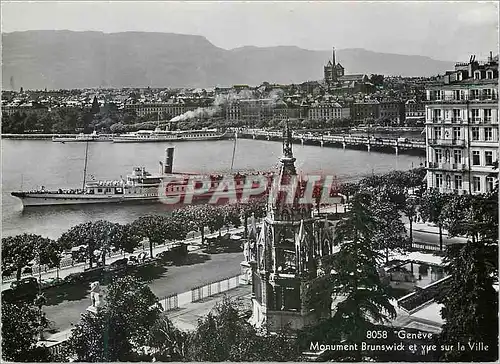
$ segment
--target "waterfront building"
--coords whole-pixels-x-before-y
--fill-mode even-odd
[[[188,111],[192,111],[202,107],[210,107],[213,103],[213,99],[209,98],[203,99],[191,99],[193,100],[179,98],[178,100],[171,99],[166,102],[150,103],[142,103],[126,104],[124,107],[125,111],[134,112],[139,118],[148,115],[152,115],[159,114],[163,117],[172,118],[176,116],[181,115]]]
[[[440,79],[440,84],[426,88],[426,105],[425,110],[426,122],[427,182],[429,188],[437,188],[440,192],[467,193],[484,193],[492,190],[498,179],[498,170],[493,169],[498,157],[499,126],[498,121],[498,56],[494,57],[490,54],[487,62],[480,63],[472,56],[468,63],[457,63],[454,71],[448,72]]]
[[[406,101],[405,105],[405,124],[410,126],[425,125],[425,104],[415,99],[411,99]]]
[[[339,103],[335,102],[315,102],[309,107],[308,114],[308,120],[324,120],[326,121],[331,120],[338,120],[350,117],[350,109],[342,107]]]
[[[1,110],[2,114],[8,116],[16,113],[25,114],[36,114],[48,111],[49,107],[40,104],[36,102],[26,102],[26,103],[2,105]]]
[[[287,104],[283,101],[280,100],[275,103],[273,110],[272,108],[272,117],[273,121],[281,122],[286,120],[290,117]]]
[[[240,102],[237,100],[234,101],[229,103],[225,105],[224,104],[224,109],[225,117],[227,121],[234,122],[238,123],[241,119],[241,115]]]
[[[381,100],[379,103],[379,118],[383,122],[393,125],[398,125],[404,122],[405,118],[405,105],[401,101],[397,100]]]
[[[379,118],[380,112],[380,105],[379,101],[375,100],[366,100],[364,101],[359,101],[352,103],[351,108],[351,118],[353,122],[358,123],[372,123]]]
[[[330,304],[317,311],[309,308],[305,305],[304,294],[308,285],[319,273],[318,265],[322,256],[333,254],[334,250],[332,231],[327,222],[317,217],[313,217],[312,204],[300,204],[296,193],[291,199],[289,195],[293,188],[284,191],[297,175],[292,148],[292,136],[287,124],[283,145],[283,154],[279,162],[278,180],[274,181],[270,191],[266,217],[263,221],[260,232],[250,255],[250,264],[252,268],[252,316],[249,321],[257,327],[269,332],[277,332],[289,326],[292,329],[300,329],[330,315],[331,309]]]
[[[243,123],[248,126],[253,126],[258,123],[264,121],[268,121],[273,118],[273,114],[275,103],[275,101],[271,99],[245,99],[239,100],[240,112],[240,118]]]

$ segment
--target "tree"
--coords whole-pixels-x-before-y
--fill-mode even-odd
[[[212,234],[213,233],[219,230],[219,236],[222,235],[220,231],[224,225],[225,221],[225,215],[224,211],[223,206],[219,205],[196,205],[199,206],[203,206],[202,211],[206,217],[207,226]]]
[[[149,338],[149,332],[159,318],[161,311],[156,297],[151,291],[147,285],[131,277],[124,277],[113,281],[109,286],[105,304],[97,309],[97,313],[83,313],[81,323],[76,325],[70,338],[68,344],[71,353],[75,355],[77,361],[99,362],[104,361],[133,361],[141,353],[141,347],[147,345]]]
[[[344,183],[340,185],[339,191],[342,195],[346,196],[346,202],[349,202],[351,195],[352,197],[355,193],[359,191],[359,185],[356,183]]]
[[[440,338],[443,344],[447,344],[459,342],[466,346],[470,343],[482,343],[489,348],[485,351],[471,350],[467,347],[465,351],[460,351],[454,344],[452,349],[443,353],[445,361],[497,361],[498,357],[498,294],[493,287],[497,275],[495,266],[498,262],[498,241],[493,245],[480,240],[474,243],[470,242],[464,245],[455,245],[448,247],[445,258],[446,267],[451,276],[450,285],[446,292],[436,301],[444,305],[440,313],[445,321]]]
[[[117,233],[119,236],[112,240],[116,243],[115,248],[120,249],[127,253],[131,253],[138,247],[141,242],[143,238],[140,233],[135,230],[133,224],[128,224],[124,225],[121,225]]]
[[[443,210],[444,220],[451,236],[462,235],[470,238],[466,244],[458,244],[448,247],[444,261],[451,276],[451,281],[447,290],[437,301],[444,305],[441,311],[442,316],[445,321],[441,335],[442,342],[447,343],[459,341],[465,345],[469,342],[481,342],[489,347],[486,351],[469,350],[459,351],[454,345],[453,349],[444,353],[444,359],[455,361],[496,361],[498,357],[498,295],[493,286],[497,282],[498,272],[498,189],[488,194],[454,196]]]
[[[261,218],[265,216],[266,212],[267,199],[265,197],[259,198],[249,199],[246,203],[240,204],[240,210],[243,217],[244,231],[245,239],[248,234],[248,218],[252,216],[252,214],[257,218]]]
[[[410,195],[406,194],[405,203],[405,204],[402,210],[409,220],[409,234],[410,240],[412,243],[413,239],[413,222],[417,212],[417,208],[420,204],[419,199],[418,197],[414,195]]]
[[[205,239],[204,231],[207,227],[212,233],[222,228],[224,224],[224,216],[220,207],[211,205],[191,205],[185,208],[177,210],[172,214],[177,218],[186,221],[191,230],[195,228],[201,232],[202,245],[204,243]]]
[[[445,228],[447,228],[450,236],[465,236],[469,238],[474,242],[480,239],[495,240],[498,235],[498,192],[494,191],[490,193],[482,195],[456,195],[450,196],[447,203],[444,207],[441,215],[441,219]]]
[[[147,353],[147,356],[155,361],[169,362],[172,361],[182,361],[186,360],[187,356],[189,341],[190,337],[189,334],[180,330],[175,327],[168,317],[164,316],[157,320],[149,333],[148,343],[149,349]]]
[[[148,238],[150,243],[150,256],[153,257],[153,248],[154,244],[160,244],[170,237],[168,226],[169,226],[167,217],[156,215],[146,215],[139,218],[132,222],[131,226],[141,235]]]
[[[19,303],[13,304],[3,302],[2,307],[2,358],[7,361],[18,362],[23,362],[38,361],[40,352],[36,350],[36,346],[40,329],[40,318],[38,308],[32,304],[24,303]]]
[[[374,246],[378,249],[385,250],[386,254],[386,263],[389,263],[389,250],[393,250],[397,248],[402,248],[405,244],[405,228],[400,216],[398,203],[395,203],[395,194],[391,193],[391,189],[386,187],[378,190],[377,192],[373,194],[369,208],[376,222],[373,239],[375,243]]]
[[[118,224],[103,220],[93,222],[89,222],[77,225],[73,227],[62,235],[59,239],[60,243],[65,246],[75,246],[86,245],[87,258],[89,259],[89,266],[92,267],[94,260],[94,252],[97,250],[101,250],[103,264],[105,264],[105,256],[109,251],[111,246],[120,247],[122,243],[123,233],[122,226]]]
[[[47,264],[53,267],[58,266],[60,261],[60,253],[63,249],[63,245],[56,244],[52,241],[39,235],[29,234],[24,234],[10,237],[2,238],[2,271],[14,269],[16,272],[16,279],[21,280],[22,268],[31,261],[39,258],[40,264]]]
[[[226,205],[221,205],[220,207],[222,211],[224,221],[224,225],[226,225],[228,229],[230,225],[237,228],[242,225],[241,224],[241,215],[240,210],[241,212],[240,206],[236,204],[224,204]]]
[[[197,328],[191,338],[189,346],[188,357],[189,361],[292,361],[298,358],[298,348],[294,340],[286,336],[281,332],[276,335],[267,335],[263,333],[258,333],[245,319],[240,316],[237,302],[226,297],[206,316],[199,320]]]
[[[419,210],[422,217],[425,221],[429,221],[438,225],[439,231],[439,235],[440,249],[442,252],[443,246],[443,231],[442,233],[443,225],[442,212],[449,199],[448,195],[439,193],[437,190],[432,189],[425,192],[422,197]]]
[[[390,287],[381,282],[377,268],[377,263],[382,257],[376,248],[375,243],[376,220],[372,215],[369,208],[372,202],[372,195],[361,191],[351,199],[350,210],[346,213],[346,217],[337,224],[335,242],[341,248],[336,254],[323,258],[322,263],[323,274],[311,282],[305,293],[304,302],[311,308],[330,307],[332,294],[338,302],[333,316],[327,319],[318,326],[323,330],[322,335],[329,340],[359,343],[366,339],[366,332],[372,328],[375,323],[383,323],[396,316],[396,312],[390,301],[391,297]],[[361,353],[353,353],[355,360],[360,361]]]
[[[372,74],[369,79],[372,84],[376,86],[383,86],[384,82],[384,75],[374,74]]]

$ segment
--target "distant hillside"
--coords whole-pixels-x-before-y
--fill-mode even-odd
[[[2,33],[3,52],[2,81],[4,89],[18,89],[22,86],[27,89],[44,89],[99,87],[208,87],[218,85],[246,84],[257,85],[265,81],[273,83],[298,83],[322,78],[323,66],[331,56],[331,51],[314,51],[288,46],[260,48],[256,47],[244,47],[228,50],[217,47],[201,36],[164,33],[128,32],[106,34],[98,32],[44,31]],[[345,68],[347,73],[376,73],[388,75],[419,76],[435,75],[453,68],[453,63],[434,60],[427,57],[379,53],[360,49],[337,50],[337,59]]]

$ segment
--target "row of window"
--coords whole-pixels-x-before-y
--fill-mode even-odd
[[[443,163],[443,161],[450,162],[451,154],[447,148],[443,156],[443,149],[435,149],[434,154],[434,161],[437,163]],[[463,151],[460,149],[454,149],[453,152],[453,164],[460,164],[464,163],[463,160]],[[494,151],[484,151],[484,166],[492,166],[494,162]],[[472,166],[481,166],[481,151],[474,150],[472,153]]]
[[[443,121],[443,117],[446,110],[446,118],[449,118],[451,115],[451,122],[458,122],[465,118],[466,120],[467,110],[461,109],[457,109],[447,110],[432,108],[434,109],[430,109],[432,121]],[[471,114],[470,114],[472,122],[478,122],[482,120],[485,122],[492,122],[492,109],[490,108],[479,109],[477,108],[470,109]]]
[[[470,127],[471,137],[471,141],[494,141],[493,127]],[[449,131],[445,131],[443,134],[443,127],[433,127],[433,139],[443,139],[444,134],[444,139],[449,139]],[[452,127],[452,140],[458,140],[465,139],[465,133],[463,133],[462,127]],[[483,132],[481,136],[481,132],[480,134],[481,128]]]
[[[496,99],[496,89],[490,88],[485,88],[483,89],[476,89],[466,90],[462,89],[458,90],[453,90],[450,92],[446,90],[430,90],[427,95],[428,101],[449,101],[472,100]]]
[[[453,182],[450,175],[446,175],[444,179],[443,174],[437,173],[435,175],[435,187],[440,188],[459,190],[463,190],[463,175],[455,175],[453,178]],[[491,177],[486,177],[486,181],[485,190],[482,190],[482,185],[481,181],[483,177],[479,176],[472,176],[472,191],[476,193],[487,192],[491,192],[494,188],[495,182],[495,178]]]

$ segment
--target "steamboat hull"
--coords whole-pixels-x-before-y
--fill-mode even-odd
[[[62,194],[40,193],[12,192],[11,195],[20,199],[24,207],[47,206],[66,205],[111,204],[130,204],[153,203],[166,203],[164,198],[169,197],[170,201],[179,200],[175,203],[167,203],[174,205],[183,204],[184,195],[171,195],[160,198],[156,195],[152,196],[134,196],[128,195],[124,196],[108,195],[99,196],[83,194]],[[191,198],[193,202],[207,202],[213,198],[217,198],[217,203],[220,204],[227,202],[227,192],[219,194],[211,192],[199,195],[195,195]],[[250,198],[257,198],[265,196],[268,193],[266,192],[250,196]],[[236,191],[236,197],[241,199],[242,191]]]
[[[76,143],[81,142],[79,143],[92,142],[112,142],[112,138],[108,138],[90,139],[85,139],[65,138],[53,138],[52,140],[53,142],[68,143]]]

